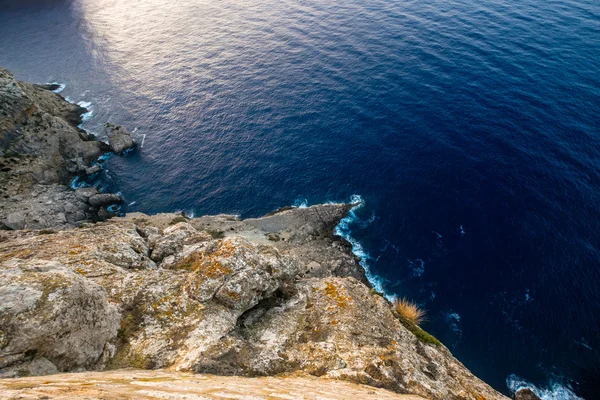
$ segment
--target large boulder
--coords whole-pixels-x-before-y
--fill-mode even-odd
[[[99,193],[93,195],[89,197],[88,201],[91,206],[97,208],[103,207],[115,204],[119,204],[122,202],[122,198],[118,194],[103,193]]]
[[[107,123],[105,126],[105,131],[109,139],[109,145],[115,154],[121,154],[130,149],[132,149],[135,147],[135,143],[131,137],[131,134],[122,126]]]
[[[0,366],[1,376],[25,375],[42,371],[68,371],[92,367],[101,359],[104,352],[110,350],[107,343],[116,336],[119,326],[120,316],[115,305],[108,302],[105,289],[57,262],[38,260],[26,262],[16,257],[0,265],[0,328]]]

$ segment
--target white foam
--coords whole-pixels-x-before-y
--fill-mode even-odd
[[[192,211],[187,212],[183,212],[185,213],[183,214],[189,218],[195,218],[195,213],[192,209]]]
[[[308,206],[308,200],[305,198],[298,198],[300,199],[296,199],[293,204],[293,207],[302,208],[307,208]]]
[[[513,374],[512,374],[507,377],[506,382],[508,388],[514,395],[519,389],[527,388],[531,390],[539,397],[543,400],[584,400],[575,394],[570,387],[561,384],[557,382],[549,382],[548,387],[539,387]]]
[[[82,129],[83,123],[84,123],[88,121],[92,118],[94,110],[91,102],[81,101],[76,104],[80,106],[81,107],[85,108],[88,110],[87,112],[82,114],[82,123],[77,126]]]
[[[81,101],[80,101],[76,104],[79,105],[81,107],[87,108],[91,106],[92,104],[91,102]]]
[[[356,205],[349,211],[348,215],[339,222],[335,229],[335,234],[342,237],[350,243],[352,247],[352,251],[360,260],[359,264],[363,267],[367,278],[371,284],[378,292],[383,293],[386,298],[391,301],[394,296],[391,296],[385,293],[384,287],[385,279],[374,274],[370,271],[369,260],[372,258],[359,241],[352,237],[350,226],[360,220],[356,213],[357,210],[363,207],[365,203],[361,196],[357,195],[352,195],[349,202]]]

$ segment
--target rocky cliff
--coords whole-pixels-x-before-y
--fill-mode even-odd
[[[505,397],[474,376],[441,345],[401,318],[390,303],[370,287],[349,243],[333,234],[335,227],[354,204],[327,204],[304,208],[283,209],[261,218],[243,220],[226,214],[189,219],[179,214],[133,214],[98,223],[109,200],[94,202],[94,196],[105,196],[88,188],[72,192],[66,183],[92,166],[94,159],[109,148],[77,128],[80,110],[44,88],[15,81],[6,71],[0,71],[0,134],[5,170],[0,177],[5,197],[0,204],[0,217],[6,230],[0,232],[0,378],[78,371],[104,371],[124,368],[163,369],[232,376],[272,376],[293,373],[354,382],[433,399],[501,399]]]
[[[104,153],[115,150],[112,146],[118,146],[117,153],[133,146],[129,133],[120,126],[107,125],[107,133],[111,139],[109,145],[99,141],[79,127],[86,109],[66,101],[59,95],[49,90],[52,86],[30,84],[16,80],[7,70],[0,69],[0,229],[39,229],[53,227],[66,228],[76,226],[83,221],[95,221],[110,218],[109,206],[120,203],[120,197],[109,194],[101,194],[93,188],[86,188],[76,191],[70,190],[69,185],[74,178],[97,174],[103,167],[95,161]]]

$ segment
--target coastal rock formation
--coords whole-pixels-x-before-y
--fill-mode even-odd
[[[39,373],[42,360],[46,371],[100,370],[130,367],[156,369],[161,368],[225,375],[261,376],[300,372],[314,376],[339,379],[437,399],[502,399],[501,395],[471,374],[445,347],[419,338],[405,326],[389,302],[368,286],[361,268],[346,241],[333,235],[333,228],[353,205],[327,204],[301,209],[287,209],[262,218],[242,220],[234,216],[222,215],[188,219],[178,214],[133,214],[106,222],[48,234],[8,230],[0,234],[0,275],[7,284],[0,293],[2,337],[0,375],[15,376]],[[280,240],[271,240],[275,232]]]
[[[0,378],[85,371],[104,371],[126,368],[155,369],[253,377],[292,374],[353,382],[432,399],[494,400],[506,398],[474,376],[434,338],[396,313],[392,304],[370,286],[349,242],[334,234],[335,228],[356,204],[326,204],[305,208],[284,208],[260,218],[241,219],[231,215],[206,216],[191,219],[179,214],[132,214],[102,222],[112,216],[110,209],[122,199],[89,187],[73,190],[67,185],[73,177],[100,172],[94,161],[105,151],[123,152],[135,145],[125,128],[108,125],[110,147],[78,128],[83,110],[43,87],[16,81],[6,70],[0,71]],[[0,381],[0,391],[16,388]]]
[[[69,183],[76,176],[93,174],[100,171],[100,166],[92,165],[99,156],[110,150],[109,146],[79,128],[85,108],[67,102],[59,95],[48,90],[52,86],[34,85],[16,80],[8,71],[0,68],[0,229],[19,229],[66,228],[75,226],[82,221],[102,220],[106,215],[106,201],[99,205],[90,204],[86,199],[70,190]]]

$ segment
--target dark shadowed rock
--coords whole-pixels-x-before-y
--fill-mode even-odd
[[[59,84],[49,83],[45,83],[47,84],[34,84],[34,86],[45,90],[54,91],[60,89],[61,85]]]
[[[131,137],[131,135],[124,127],[107,123],[105,126],[105,131],[109,139],[109,145],[114,153],[121,154],[126,151],[135,147],[135,143]]]
[[[119,204],[122,202],[122,198],[119,195],[106,193],[99,193],[91,196],[88,200],[89,204],[93,207],[99,208],[104,207],[115,204]]]
[[[522,388],[524,389],[519,389],[516,393],[514,397],[515,400],[541,400],[531,389],[527,388]]]

